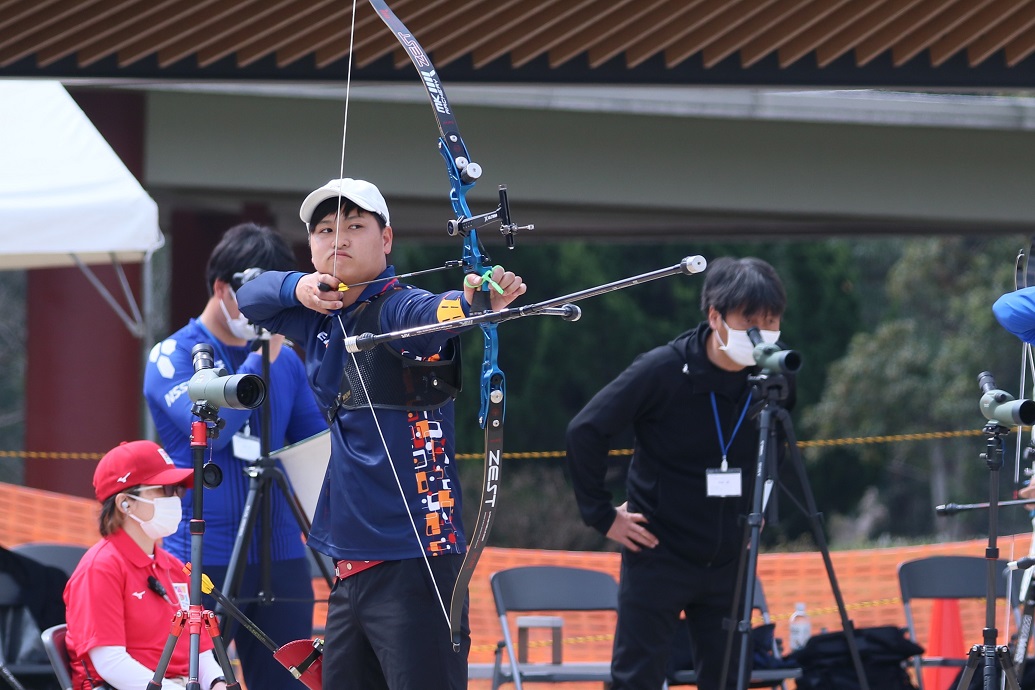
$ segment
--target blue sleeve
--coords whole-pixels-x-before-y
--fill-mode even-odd
[[[294,398],[290,408],[290,417],[285,433],[287,443],[293,444],[327,430],[327,425],[306,378],[304,367],[301,361],[293,351],[288,350],[281,353],[282,357],[286,356],[290,364],[290,375],[294,383]]]
[[[1035,287],[1029,287],[1002,295],[993,305],[993,312],[998,322],[1008,331],[1027,343],[1035,343]]]
[[[469,315],[470,307],[460,291],[450,291],[440,294],[435,294],[419,289],[403,290],[395,297],[386,303],[381,313],[381,324],[383,332],[447,321]],[[411,338],[394,343],[395,348],[413,352],[420,356],[426,356],[438,353],[448,340],[466,329],[457,328]]]
[[[298,342],[307,342],[308,326],[318,320],[320,315],[301,306],[295,297],[294,291],[299,281],[305,274],[298,272],[285,272],[267,271],[242,286],[237,293],[238,306],[251,322],[259,325],[275,333],[282,334]]]

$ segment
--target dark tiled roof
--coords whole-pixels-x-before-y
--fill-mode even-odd
[[[1035,49],[1035,0],[393,0],[390,6],[430,54],[437,68],[450,80],[540,82],[798,84],[830,85],[1027,86],[1035,82],[1030,56]],[[165,79],[280,79],[337,80],[345,77],[352,29],[352,3],[347,0],[0,0],[0,76],[39,76]],[[357,79],[413,79],[405,52],[365,0],[358,0],[355,22],[353,76]]]

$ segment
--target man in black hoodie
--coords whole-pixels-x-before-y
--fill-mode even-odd
[[[612,658],[613,690],[662,688],[681,610],[687,616],[694,662],[701,690],[718,690],[727,635],[722,621],[730,616],[743,537],[742,517],[750,511],[758,443],[757,423],[746,414],[754,402],[748,376],[757,371],[747,330],[756,326],[765,342],[776,343],[786,302],[784,287],[773,267],[758,258],[720,258],[711,264],[706,274],[700,303],[707,319],[669,343],[639,355],[626,370],[600,391],[570,423],[567,433],[567,457],[582,520],[622,546],[619,611]],[[616,507],[604,481],[612,439],[631,427],[635,435],[634,453],[627,477],[627,501]],[[736,687],[738,650],[734,647],[727,687]]]

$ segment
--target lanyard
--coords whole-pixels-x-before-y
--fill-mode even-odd
[[[722,455],[721,471],[725,471],[728,469],[727,456],[728,452],[745,417],[747,409],[750,407],[751,397],[751,391],[749,391],[747,400],[741,413],[732,431],[729,443],[725,442],[717,408],[715,392],[710,392],[711,401],[718,438]]]

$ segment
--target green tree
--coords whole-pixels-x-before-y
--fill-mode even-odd
[[[1020,343],[996,324],[990,306],[1003,293],[1013,289],[1013,258],[1024,242],[1017,238],[955,238],[909,240],[887,274],[885,313],[873,331],[856,333],[844,358],[832,365],[821,400],[804,415],[805,427],[819,438],[863,437],[943,431],[980,430],[985,421],[978,409],[977,373],[986,370],[993,372],[1001,389],[1016,391]],[[955,538],[987,532],[987,514],[983,511],[951,519],[936,519],[934,506],[948,501],[975,502],[987,500],[990,472],[978,455],[985,449],[982,437],[967,437],[869,445],[808,453],[812,477],[821,477],[824,496],[832,496],[840,507],[857,502],[869,486],[877,486],[881,503],[894,518],[880,526],[889,534],[915,537],[936,532],[939,538]],[[1012,488],[1012,437],[1001,476],[1002,496]],[[1023,523],[1023,515],[1003,512],[1004,530]]]
[[[504,460],[502,479],[504,493],[493,534],[493,544],[545,548],[598,548],[604,540],[581,524],[563,466],[564,435],[568,422],[602,386],[626,367],[640,353],[667,342],[703,319],[699,303],[703,275],[670,277],[582,301],[583,317],[573,324],[553,317],[532,317],[499,325],[499,363],[507,378],[507,401],[504,452],[537,451],[551,454],[545,458]],[[828,362],[841,356],[859,320],[859,297],[855,289],[857,271],[850,244],[838,241],[823,242],[620,244],[563,243],[534,245],[528,242],[513,253],[494,256],[522,275],[531,287],[519,304],[527,304],[675,264],[685,255],[699,254],[711,260],[723,255],[758,256],[772,263],[784,280],[790,302],[783,324],[783,340],[804,352],[807,374],[800,377],[799,409],[818,400]],[[482,339],[475,329],[464,336],[464,390],[457,402],[457,450],[462,453],[482,452],[482,432],[475,423],[479,401],[479,364],[482,359]],[[400,272],[434,265],[453,256],[455,250],[443,247],[400,250],[391,258]],[[462,461],[467,525],[473,524],[482,469],[482,461]],[[428,275],[420,284],[432,290],[454,289],[461,282],[457,272]],[[616,497],[621,497],[624,470],[629,458],[616,458],[611,476]],[[631,437],[620,447],[631,448]]]

